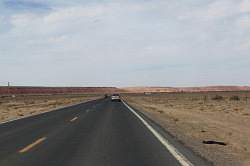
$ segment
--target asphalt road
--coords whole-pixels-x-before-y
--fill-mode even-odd
[[[31,117],[18,120],[0,125],[0,166],[164,166],[168,165],[171,166],[183,165],[176,158],[155,136],[122,102],[112,102],[108,99],[100,99],[98,100],[89,102]],[[177,143],[177,147],[183,154],[187,154],[187,159],[194,165],[206,165],[204,161],[181,145]]]

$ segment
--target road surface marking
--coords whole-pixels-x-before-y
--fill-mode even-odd
[[[171,145],[167,139],[166,139],[159,133],[147,122],[135,111],[128,105],[123,101],[123,104],[144,124],[152,133],[162,144],[177,160],[182,166],[193,166],[193,164],[183,155],[172,145]]]
[[[74,117],[74,118],[69,121],[72,122],[78,119],[78,117]]]
[[[46,140],[46,137],[43,137],[37,140],[31,144],[20,150],[19,149],[19,153],[24,153],[28,151],[37,145],[41,143],[45,140]]]

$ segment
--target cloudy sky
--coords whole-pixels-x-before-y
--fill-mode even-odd
[[[75,86],[194,86],[219,85],[250,85],[250,0],[126,0],[4,0],[0,0],[0,85],[4,84],[9,81],[14,85]]]

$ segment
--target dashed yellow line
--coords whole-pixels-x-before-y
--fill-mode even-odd
[[[74,118],[69,121],[72,122],[78,119],[78,117],[74,117]]]
[[[19,153],[24,153],[30,150],[34,147],[41,143],[48,138],[44,137],[41,137],[43,138],[40,138],[34,142],[30,144],[24,148],[20,150],[19,149]]]

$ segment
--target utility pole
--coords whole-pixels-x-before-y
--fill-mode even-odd
[[[8,83],[7,87],[8,85],[8,90],[7,91],[9,92],[7,92],[9,96],[10,96],[10,82],[8,82]]]

